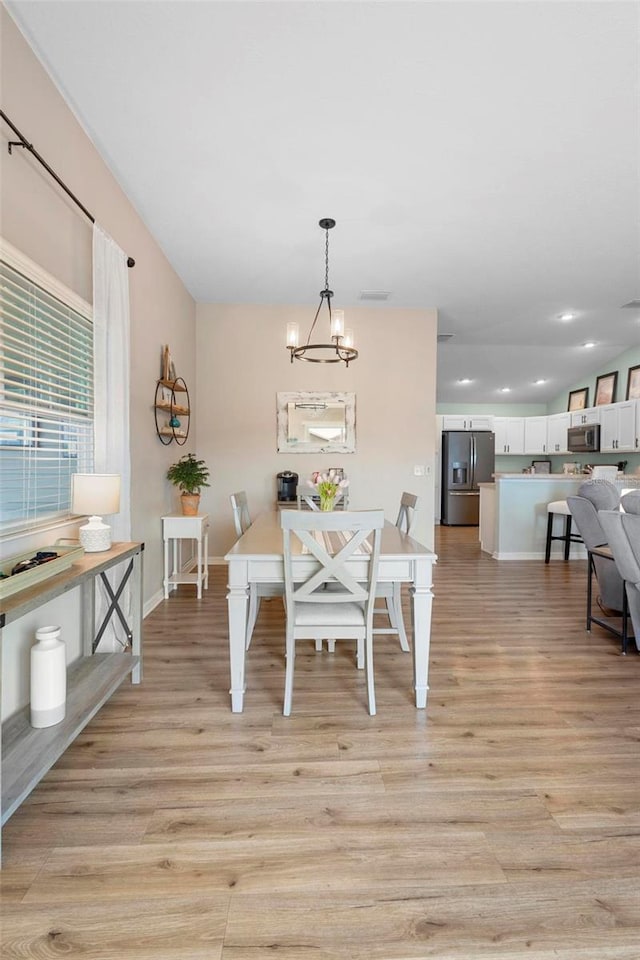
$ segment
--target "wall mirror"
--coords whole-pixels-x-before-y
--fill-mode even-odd
[[[294,392],[277,393],[277,452],[310,453],[355,453],[355,393],[324,392],[320,393]]]

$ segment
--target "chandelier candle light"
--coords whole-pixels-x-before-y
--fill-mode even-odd
[[[344,328],[344,310],[332,310],[331,299],[334,294],[329,288],[329,230],[335,226],[335,219],[323,218],[318,223],[325,232],[325,287],[320,293],[320,301],[306,341],[302,346],[299,341],[299,324],[295,322],[288,322],[286,346],[290,353],[291,363],[295,359],[318,363],[331,363],[344,362],[346,366],[358,357],[358,352],[354,347],[353,331]],[[329,319],[330,337],[331,343],[312,343],[311,339],[323,302],[327,304]]]

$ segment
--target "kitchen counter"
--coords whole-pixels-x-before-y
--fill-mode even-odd
[[[496,473],[494,483],[480,483],[480,525],[479,529],[481,549],[497,560],[519,560],[544,559],[545,553],[547,518],[547,504],[556,500],[563,500],[576,493],[580,485],[589,479],[587,475]],[[614,483],[621,490],[640,487],[640,475],[619,477]],[[582,545],[573,543],[571,547],[570,559],[586,559],[586,551]],[[562,543],[552,542],[552,561],[561,555]]]
[[[575,482],[577,481],[582,482],[591,478],[588,474],[575,474],[553,473],[549,474],[541,473],[529,474],[520,472],[518,473],[497,473],[493,474],[495,479],[511,479],[534,480],[561,480]]]

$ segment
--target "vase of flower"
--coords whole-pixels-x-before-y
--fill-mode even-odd
[[[320,499],[320,511],[333,511],[335,507],[336,497],[348,486],[349,482],[346,478],[342,477],[336,470],[331,469],[327,473],[319,474],[314,474],[313,479],[309,480],[308,482]]]

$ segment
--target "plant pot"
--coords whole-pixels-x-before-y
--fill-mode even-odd
[[[200,494],[187,494],[185,493],[181,495],[182,515],[193,516],[198,514],[200,498]]]

